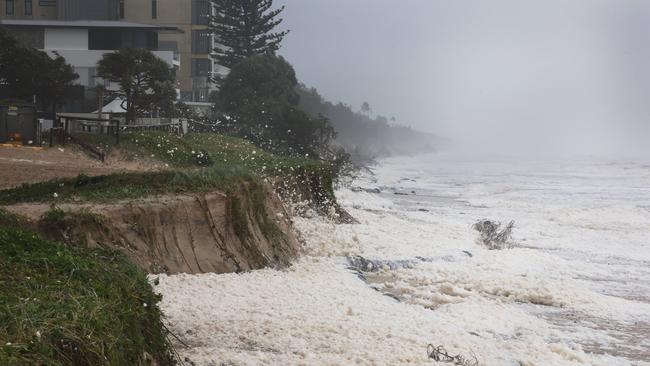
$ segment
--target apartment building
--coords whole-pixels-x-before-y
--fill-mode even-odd
[[[181,64],[177,76],[180,92],[180,99],[185,102],[204,103],[208,102],[210,93],[214,90],[214,86],[209,82],[213,72],[224,72],[215,64],[210,56],[213,46],[213,38],[208,31],[209,17],[211,8],[209,0],[120,0],[120,13],[122,20],[168,27],[174,27],[180,29],[183,33],[169,34],[161,34],[159,41],[159,49],[173,51],[179,54]]]
[[[3,19],[12,19],[53,20],[58,19],[58,4],[56,0],[2,0],[0,3],[0,17]]]
[[[74,67],[75,71],[79,75],[78,84],[87,87],[96,87],[96,65],[105,53],[111,52],[127,47],[144,48],[150,51],[173,67],[179,67],[180,63],[173,51],[160,51],[158,47],[159,32],[179,32],[174,28],[118,21],[102,20],[75,20],[71,21],[49,20],[3,19],[0,24],[8,29],[23,45],[42,50],[51,54],[55,52],[64,57],[68,63]]]
[[[119,16],[119,8],[120,0],[0,0],[0,18],[5,19],[44,20],[61,20],[65,21],[76,20],[118,20]]]
[[[8,28],[25,43],[47,51],[57,51],[71,63],[80,75],[80,84],[93,87],[94,66],[104,52],[125,47],[139,47],[151,50],[164,60],[177,67],[176,74],[180,100],[199,105],[207,104],[213,87],[209,81],[212,72],[217,71],[210,56],[213,41],[208,31],[210,7],[209,0],[0,0],[0,23]]]

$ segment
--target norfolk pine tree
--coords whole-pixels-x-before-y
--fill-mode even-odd
[[[288,31],[273,32],[273,31],[283,20],[277,16],[284,10],[284,6],[278,9],[272,10],[273,0],[209,0],[214,10],[213,14],[210,18],[210,32],[215,35],[218,45],[215,50],[215,59],[217,63],[230,69],[244,59],[253,56],[275,51],[279,49],[281,42]]]

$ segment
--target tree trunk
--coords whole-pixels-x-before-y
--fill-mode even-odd
[[[136,112],[133,104],[131,100],[133,96],[127,96],[126,104],[126,121],[128,124],[132,124],[135,122]]]

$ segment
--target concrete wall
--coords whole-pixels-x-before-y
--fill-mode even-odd
[[[44,49],[49,50],[88,50],[88,29],[76,29],[54,28],[45,28],[44,45]]]

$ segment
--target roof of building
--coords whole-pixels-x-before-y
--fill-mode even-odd
[[[122,107],[123,101],[124,100],[120,98],[116,98],[110,102],[104,106],[103,105],[102,112],[103,113],[126,113],[126,110]],[[100,112],[99,111],[95,111],[92,113],[96,114]]]
[[[183,31],[176,27],[146,24],[122,21],[98,20],[77,20],[73,21],[51,20],[35,20],[13,19],[0,20],[0,24],[7,26],[20,27],[56,28],[121,28],[147,30],[151,30],[164,31],[178,33],[183,33]]]

